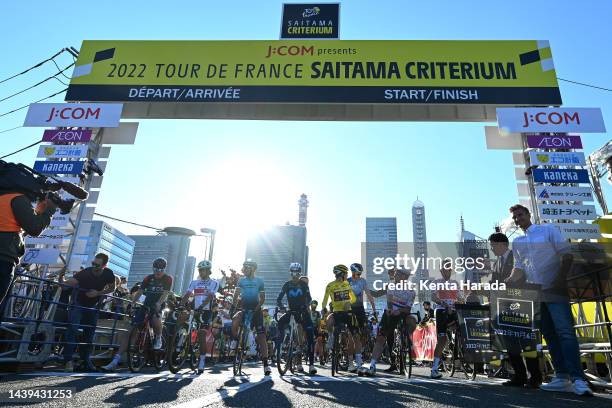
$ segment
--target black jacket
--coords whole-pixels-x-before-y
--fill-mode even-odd
[[[25,195],[15,197],[11,201],[11,206],[15,218],[25,233],[32,236],[38,236],[43,230],[49,226],[52,217],[55,212],[55,208],[47,208],[41,214],[36,214],[29,199]],[[16,265],[25,252],[23,237],[24,233],[12,232],[0,232],[0,261],[10,262]]]

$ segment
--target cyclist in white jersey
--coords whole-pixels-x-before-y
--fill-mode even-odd
[[[416,319],[410,313],[416,295],[414,291],[407,288],[408,279],[410,275],[410,270],[400,269],[394,273],[394,282],[396,286],[403,285],[404,287],[395,288],[386,290],[387,308],[384,312],[381,320],[369,370],[365,373],[369,376],[374,376],[376,372],[376,364],[384,349],[385,342],[386,340],[392,349],[394,331],[400,321],[404,318],[410,334],[413,332],[417,324]],[[385,372],[393,372],[397,369],[396,365],[392,362],[391,367]]]
[[[464,297],[459,284],[456,280],[451,280],[452,268],[446,265],[440,270],[442,277],[432,281],[437,285],[444,286],[432,292],[432,300],[436,303],[435,312],[435,316],[437,336],[437,344],[434,353],[434,359],[430,376],[433,379],[441,378],[442,374],[438,372],[439,365],[442,354],[447,341],[447,331],[449,327],[455,327],[458,322],[455,307],[455,303],[464,303]]]
[[[210,261],[204,260],[197,265],[199,275],[199,279],[193,280],[182,299],[182,305],[186,304],[188,299],[193,296],[195,315],[196,321],[200,322],[198,335],[200,343],[200,358],[198,366],[198,374],[202,374],[205,367],[205,356],[207,352],[206,345],[206,331],[210,326],[213,317],[212,308],[215,295],[220,287],[218,282],[210,278],[211,270],[212,266]]]

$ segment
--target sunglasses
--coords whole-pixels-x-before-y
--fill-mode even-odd
[[[101,268],[103,265],[96,262],[92,262],[92,266],[95,268]]]
[[[154,272],[157,273],[165,271],[165,268],[153,268]]]

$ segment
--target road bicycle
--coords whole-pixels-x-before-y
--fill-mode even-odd
[[[277,359],[276,357],[277,368],[281,376],[285,374],[289,370],[293,374],[301,360],[303,353],[302,347],[300,343],[300,334],[295,316],[299,312],[293,311],[288,311],[289,316],[289,324],[281,334],[282,338],[277,349]]]
[[[237,339],[234,350],[233,371],[234,376],[243,375],[242,370],[243,361],[245,361],[249,346],[249,334],[254,311],[252,310],[244,310],[243,313],[242,323],[239,329]]]
[[[165,327],[163,327],[162,334],[162,348],[159,350],[154,350],[153,346],[154,334],[153,327],[149,324],[150,316],[152,312],[150,307],[145,307],[145,315],[142,324],[135,326],[130,329],[127,353],[128,365],[131,372],[139,372],[147,363],[151,363],[156,370],[160,371],[164,369],[166,364],[166,354],[164,351],[167,341],[167,332]]]
[[[336,323],[333,332],[333,345],[331,355],[331,360],[332,366],[331,368],[332,376],[336,376],[340,369],[346,370],[348,369],[350,358],[348,354],[348,343],[350,336],[347,324],[343,322],[341,323]],[[353,315],[349,313],[349,318],[352,319]]]
[[[187,360],[189,360],[190,368],[196,370],[200,355],[200,343],[198,340],[198,326],[195,317],[195,312],[190,310],[185,320],[184,313],[187,308],[180,306],[172,314],[172,319],[174,322],[174,330],[172,330],[172,334],[169,338],[167,348],[167,354],[168,367],[172,373],[177,373],[182,367]]]
[[[414,361],[412,357],[412,341],[407,322],[408,318],[413,315],[420,317],[418,314],[414,314],[400,314],[400,321],[394,332],[394,354],[398,362],[400,373],[404,373],[407,378],[411,378],[412,370],[412,366],[414,365]]]

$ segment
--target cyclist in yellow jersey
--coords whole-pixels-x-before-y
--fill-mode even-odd
[[[348,272],[348,268],[344,265],[337,265],[332,269],[336,279],[327,285],[323,301],[323,307],[327,306],[327,300],[331,298],[331,306],[333,311],[327,319],[327,326],[329,334],[327,347],[330,351],[333,346],[333,337],[334,327],[340,324],[346,324],[349,330],[348,342],[347,346],[349,355],[355,354],[355,361],[356,365],[351,361],[348,370],[350,372],[359,372],[359,375],[364,375],[366,370],[363,366],[361,351],[362,347],[361,342],[358,335],[359,329],[353,322],[353,316],[351,312],[351,305],[356,302],[357,298],[354,293],[350,284],[347,280]]]

